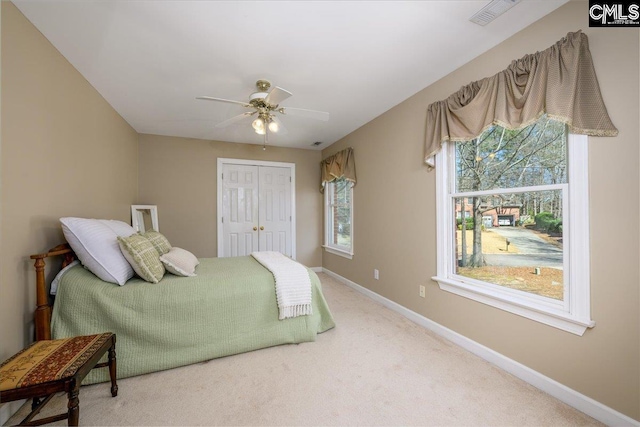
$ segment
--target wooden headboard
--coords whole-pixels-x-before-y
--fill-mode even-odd
[[[36,341],[47,340],[51,340],[51,330],[50,328],[52,311],[49,302],[45,277],[45,258],[57,256],[64,256],[62,268],[73,262],[75,255],[69,245],[66,243],[57,246],[42,254],[31,255],[30,258],[35,260],[36,280],[36,285],[37,307],[34,314]]]

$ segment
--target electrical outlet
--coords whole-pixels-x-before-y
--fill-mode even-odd
[[[420,297],[425,298],[426,294],[426,290],[424,285],[420,285],[419,290],[419,295]]]
[[[374,269],[374,278],[375,280],[379,280],[379,271],[378,269]]]

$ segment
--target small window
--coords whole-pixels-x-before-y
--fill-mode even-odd
[[[326,184],[325,193],[325,250],[332,253],[346,257],[351,259],[353,255],[353,192],[352,183],[344,179],[337,179]]]
[[[586,328],[594,325],[590,318],[589,291],[587,137],[568,134],[565,124],[543,117],[535,123],[521,130],[510,130],[497,126],[490,127],[474,141],[445,144],[437,157],[438,215],[438,274],[436,278],[442,289],[581,335]]]

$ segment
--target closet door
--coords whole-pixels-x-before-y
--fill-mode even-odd
[[[291,168],[259,166],[259,173],[259,218],[260,228],[259,247],[261,251],[278,251],[290,257],[292,253],[291,236]]]
[[[223,209],[223,256],[229,257],[250,255],[252,251],[257,251],[259,247],[259,220],[258,216],[259,190],[259,175],[257,166],[225,164],[223,168],[222,185],[223,193],[222,197]]]

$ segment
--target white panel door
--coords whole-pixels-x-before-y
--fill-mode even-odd
[[[291,233],[291,168],[259,166],[259,184],[260,188],[259,213],[260,230],[259,247],[261,251],[278,251],[290,257],[292,256]]]
[[[223,209],[222,215],[223,233],[223,256],[245,256],[258,249],[259,229],[258,205],[259,199],[259,175],[257,166],[225,164],[223,167],[222,184],[223,193],[222,197]]]

